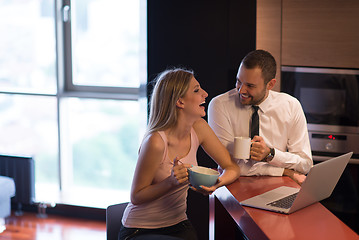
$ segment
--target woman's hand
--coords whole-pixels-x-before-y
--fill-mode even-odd
[[[201,118],[201,119],[196,122],[193,126],[197,134],[200,143],[202,147],[209,156],[223,169],[223,173],[219,178],[220,180],[213,186],[209,188],[203,187],[207,194],[211,194],[215,189],[220,187],[231,183],[237,180],[240,175],[240,169],[236,162],[233,161],[228,151],[218,138],[210,127],[205,120]]]
[[[202,185],[198,188],[196,188],[192,186],[191,185],[191,189],[200,193],[201,193],[206,196],[209,195],[211,195],[218,187],[223,186],[219,183],[221,182],[221,178],[219,177],[217,180],[216,184],[210,187],[207,187]]]
[[[188,164],[180,164],[180,162],[178,158],[176,157],[173,162],[173,166],[172,171],[170,178],[171,179],[172,185],[177,186],[175,185],[187,184],[189,183],[188,174],[188,168],[190,168],[192,166]]]

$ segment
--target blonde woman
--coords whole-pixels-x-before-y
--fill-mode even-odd
[[[131,200],[124,213],[119,239],[135,239],[139,236],[143,237],[155,234],[157,239],[162,235],[166,235],[166,239],[197,239],[195,231],[187,218],[186,211],[186,201],[189,185],[187,168],[197,164],[196,153],[200,145],[213,160],[224,170],[215,185],[211,187],[202,186],[198,189],[191,188],[203,194],[211,194],[217,188],[232,182],[239,177],[239,166],[232,161],[228,152],[218,139],[203,117],[206,115],[204,104],[208,94],[201,88],[192,71],[179,68],[163,71],[158,75],[151,98],[150,114],[147,132],[140,147],[138,160],[132,184],[131,195]]]

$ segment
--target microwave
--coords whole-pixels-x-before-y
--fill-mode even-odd
[[[343,69],[304,67],[282,66],[281,71],[281,91],[290,94],[299,100],[302,106],[307,121],[309,136],[313,153],[315,152],[324,153],[337,153],[339,154],[353,151],[355,155],[359,154],[359,70],[353,69]]]

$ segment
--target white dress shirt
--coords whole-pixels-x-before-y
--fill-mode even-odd
[[[251,160],[235,159],[240,167],[242,176],[264,175],[277,176],[282,176],[284,168],[291,169],[303,173],[307,173],[313,165],[311,150],[308,134],[306,118],[300,103],[297,99],[285,93],[281,93],[270,90],[268,96],[259,106],[259,134],[264,140],[268,147],[275,149],[275,157],[268,163]],[[228,150],[233,158],[233,153],[234,137],[245,136],[250,137],[250,121],[253,110],[251,105],[241,105],[239,98],[239,94],[235,88],[212,99],[209,105],[208,114],[208,122],[222,143]]]

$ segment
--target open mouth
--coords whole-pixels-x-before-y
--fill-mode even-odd
[[[247,100],[252,98],[253,97],[247,94],[242,94],[241,93],[240,98],[242,101],[247,101]]]
[[[241,94],[241,96],[240,94],[241,98],[246,99],[250,97],[249,95],[245,94]]]
[[[206,102],[204,101],[198,106],[205,107]]]

